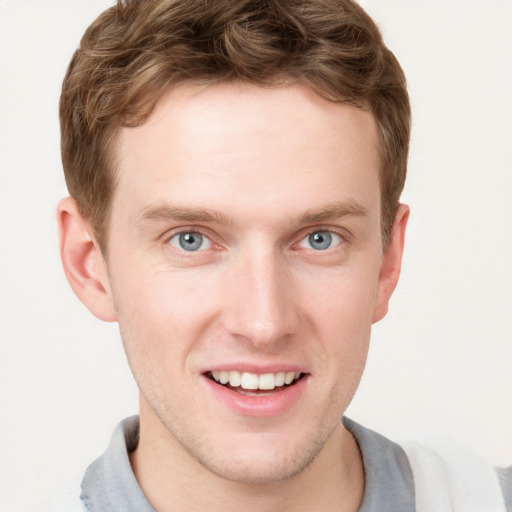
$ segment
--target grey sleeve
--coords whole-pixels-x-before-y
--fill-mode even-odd
[[[507,468],[498,468],[497,470],[505,501],[506,507],[507,512],[512,512],[512,465]]]

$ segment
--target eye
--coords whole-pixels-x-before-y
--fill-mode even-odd
[[[317,250],[318,251],[323,251],[338,245],[342,242],[342,238],[338,235],[330,231],[324,230],[320,230],[312,233],[305,237],[299,244],[300,247]]]
[[[180,249],[191,252],[205,250],[211,247],[211,241],[204,235],[198,232],[189,231],[191,232],[184,232],[178,233],[172,236],[169,240],[169,244],[174,247]]]

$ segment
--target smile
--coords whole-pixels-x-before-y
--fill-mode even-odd
[[[207,374],[211,379],[217,383],[230,388],[240,393],[247,391],[269,391],[276,390],[276,388],[283,389],[288,386],[293,384],[305,375],[300,372],[282,372],[259,374],[233,370],[231,371],[212,371]]]
[[[203,381],[210,396],[236,414],[249,417],[270,417],[282,414],[299,403],[309,386],[311,374],[300,370],[300,368],[285,368],[281,371],[278,365],[275,372],[271,372],[269,368],[259,372],[242,371],[231,368],[223,370],[209,370],[203,373]],[[211,404],[210,399],[207,404]]]

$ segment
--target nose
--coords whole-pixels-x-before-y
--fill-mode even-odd
[[[300,317],[294,293],[293,278],[291,271],[278,253],[271,248],[261,248],[256,251],[252,250],[249,254],[240,257],[229,273],[229,277],[225,282],[225,289],[223,317],[224,327],[230,335],[246,339],[256,347],[267,347],[271,345],[276,345],[296,334]]]

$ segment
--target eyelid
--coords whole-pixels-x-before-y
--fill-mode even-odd
[[[200,234],[200,235],[208,240],[210,245],[209,245],[208,249],[215,247],[220,248],[220,244],[214,241],[214,237],[208,230],[201,227],[193,226],[181,226],[170,230],[166,232],[163,236],[164,243],[174,248],[183,252],[201,252],[207,249],[202,249],[195,251],[186,251],[179,247],[174,246],[170,242],[173,238],[183,234],[190,233]]]
[[[292,243],[292,247],[297,247],[312,234],[319,232],[327,232],[340,238],[340,241],[328,249],[334,248],[346,242],[350,242],[351,238],[351,234],[345,229],[336,227],[318,226],[313,226],[301,230],[298,241]],[[170,245],[170,240],[178,235],[188,233],[197,233],[208,239],[210,243],[210,248],[222,249],[222,243],[217,242],[215,239],[215,235],[212,235],[209,229],[197,226],[180,226],[167,231],[163,236],[164,243]],[[189,251],[192,252],[201,252],[206,249],[202,249],[197,251]],[[187,252],[183,249],[180,250]]]
[[[168,240],[169,245],[174,247],[179,250],[182,250],[188,252],[199,252],[204,251],[210,248],[212,244],[211,240],[207,236],[195,231],[187,231],[183,232],[179,232],[172,235]],[[187,234],[198,235],[201,237],[201,243],[199,248],[187,251],[187,249],[181,246],[179,238],[180,237]],[[176,243],[174,243],[174,239],[177,239]],[[204,248],[203,245],[207,245]]]
[[[346,237],[344,236],[338,231],[331,228],[315,228],[317,229],[310,230],[303,236],[300,239],[296,246],[306,249],[310,249],[318,252],[322,252],[334,249],[346,241]],[[328,233],[332,238],[332,245],[324,249],[316,249],[312,247],[305,246],[308,242],[309,237],[316,233]]]

